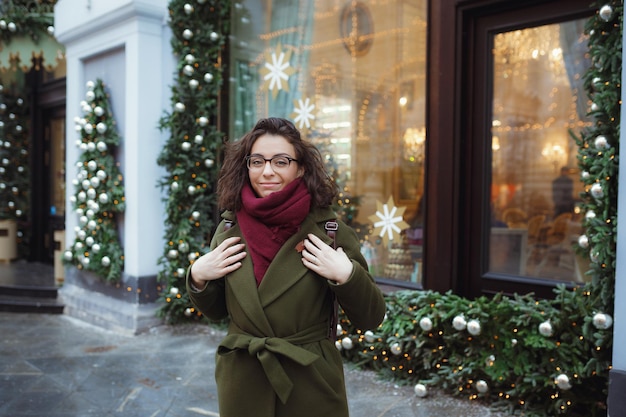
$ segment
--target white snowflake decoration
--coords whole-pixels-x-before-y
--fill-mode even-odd
[[[275,98],[279,90],[289,91],[289,87],[288,82],[289,76],[295,73],[295,69],[290,66],[291,51],[281,51],[281,44],[279,43],[276,47],[275,51],[266,54],[266,61],[263,68],[260,71],[264,81],[264,87],[267,87],[272,93],[272,97]]]
[[[315,105],[311,103],[309,97],[302,99],[294,100],[294,112],[292,115],[296,124],[297,124],[300,129],[307,128],[307,129],[311,127],[311,121],[315,119],[315,117],[312,113],[315,107]]]
[[[386,204],[382,204],[377,200],[377,210],[375,215],[369,216],[369,220],[373,222],[374,228],[373,234],[378,234],[382,239],[386,245],[389,241],[393,241],[400,237],[401,231],[408,228],[410,225],[403,220],[403,214],[406,208],[407,207],[395,207],[393,197],[390,197]]]

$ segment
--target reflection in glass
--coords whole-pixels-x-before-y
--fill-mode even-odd
[[[586,117],[588,106],[582,83],[582,77],[589,65],[584,27],[585,19],[500,33],[493,37],[493,95],[492,136],[491,223],[489,262],[489,272],[580,282],[585,281],[586,261],[575,253],[573,246],[581,232],[580,214],[576,204],[582,185],[577,168],[577,147],[569,131],[577,132],[589,122]]]
[[[302,132],[303,137],[315,144],[326,159],[328,169],[343,191],[335,207],[341,218],[353,227],[362,240],[362,250],[375,276],[416,283],[420,283],[423,216],[419,208],[423,196],[424,148],[427,142],[425,129],[427,0],[408,2],[402,0],[343,2],[324,0],[245,0],[234,4],[232,15],[232,44],[229,66],[233,75],[230,81],[229,137],[240,138],[261,117],[274,116],[292,119]],[[403,220],[411,227],[387,245],[375,234],[369,217],[377,212],[377,202],[386,203],[391,196],[398,207],[406,207]]]

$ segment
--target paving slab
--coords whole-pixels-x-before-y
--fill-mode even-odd
[[[65,315],[42,314],[0,313],[0,416],[15,417],[35,416],[40,417],[184,417],[219,416],[216,387],[213,376],[216,347],[223,336],[222,330],[201,324],[171,326],[165,325],[157,326],[142,334],[131,336],[102,329]],[[505,417],[482,404],[434,392],[423,398],[416,397],[411,386],[402,386],[380,379],[375,372],[358,369],[351,363],[344,366],[351,417]]]

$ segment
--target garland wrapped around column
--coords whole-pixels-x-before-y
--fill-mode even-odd
[[[171,134],[159,157],[158,163],[168,171],[159,183],[166,193],[166,224],[164,253],[160,260],[159,280],[163,285],[162,299],[166,302],[159,313],[170,322],[178,322],[201,317],[192,307],[185,289],[184,277],[190,263],[206,251],[209,237],[215,225],[214,217],[217,211],[214,189],[219,171],[218,161],[223,135],[217,128],[219,108],[218,99],[223,80],[224,64],[222,60],[222,52],[227,39],[230,10],[230,0],[202,0],[192,1],[172,0],[169,5],[173,52],[178,61],[175,83],[172,87],[172,111],[161,119],[161,128]]]
[[[91,81],[87,82],[86,99],[81,102],[83,117],[75,117],[76,129],[82,137],[75,142],[82,152],[76,166],[79,172],[73,182],[76,191],[70,199],[80,224],[75,229],[75,238],[72,244],[64,253],[64,262],[93,272],[106,281],[115,282],[121,280],[124,264],[124,256],[118,234],[117,216],[124,211],[125,201],[122,175],[112,153],[120,143],[120,138],[116,130],[116,124],[111,112],[107,95],[103,81],[99,79],[95,82]]]

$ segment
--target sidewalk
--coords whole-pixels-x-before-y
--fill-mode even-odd
[[[15,417],[29,416],[44,417],[182,417],[219,416],[213,375],[215,349],[222,336],[221,332],[205,325],[158,326],[148,333],[135,336],[126,336],[100,329],[63,315],[0,313],[0,329],[2,336],[0,347],[0,416]],[[435,393],[423,398],[416,397],[411,386],[400,387],[379,379],[373,372],[357,370],[346,363],[346,379],[351,416],[358,417],[504,417],[476,403]]]

